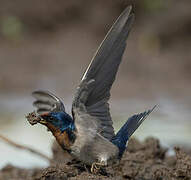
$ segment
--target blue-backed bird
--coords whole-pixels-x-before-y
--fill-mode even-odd
[[[62,148],[70,153],[74,157],[83,163],[92,166],[92,171],[94,171],[96,167],[109,165],[120,160],[126,148],[127,143],[130,137],[145,119],[150,114],[154,108],[139,114],[134,115],[128,119],[119,131],[115,134],[109,108],[108,100],[110,99],[110,90],[113,83],[126,46],[126,41],[128,36],[134,19],[134,15],[131,11],[131,6],[128,6],[122,13],[113,25],[98,49],[91,62],[83,75],[80,83],[76,91],[72,105],[72,116],[66,113],[63,102],[53,94],[47,91],[34,91],[33,95],[36,99],[33,104],[37,109],[37,113],[40,118],[39,123],[40,123],[48,127]]]

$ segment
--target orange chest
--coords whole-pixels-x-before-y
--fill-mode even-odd
[[[68,133],[66,131],[62,132],[58,129],[56,128],[51,124],[47,124],[47,126],[51,131],[55,137],[57,141],[60,145],[60,146],[64,147],[64,148],[69,150],[71,145],[71,142],[70,142]]]
[[[71,144],[69,138],[68,134],[65,130],[63,133],[59,132],[55,133],[54,136],[55,136],[57,141],[60,145],[65,147],[66,149],[70,149]]]

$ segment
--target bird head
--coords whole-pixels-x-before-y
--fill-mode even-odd
[[[74,142],[76,138],[75,133],[75,127],[74,122],[70,115],[65,112],[48,112],[40,114],[40,118],[41,120],[38,122],[46,126],[52,132],[55,137],[57,141],[61,146],[61,147],[69,152],[70,152],[70,148],[71,146]]]
[[[74,124],[74,122],[70,115],[65,112],[48,112],[44,113],[40,115],[41,119],[40,123],[47,126],[48,128],[51,127],[60,131],[63,132],[66,130],[74,131],[73,130],[75,129]]]

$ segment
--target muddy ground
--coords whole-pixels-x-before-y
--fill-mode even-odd
[[[54,144],[52,149],[53,153],[53,157],[49,167],[42,169],[21,169],[8,165],[0,171],[0,179],[13,180],[29,180],[33,179],[38,180],[66,180],[64,179],[74,180],[98,179],[119,180],[123,179],[136,180],[187,180],[191,179],[191,154],[188,150],[187,153],[178,147],[174,148],[175,154],[176,155],[170,156],[167,155],[168,149],[161,147],[160,142],[156,139],[152,138],[148,138],[142,143],[135,139],[130,140],[128,147],[121,160],[119,164],[103,169],[97,174],[91,174],[88,167],[84,168],[80,163],[73,161],[67,153],[63,152],[61,148],[55,143]]]

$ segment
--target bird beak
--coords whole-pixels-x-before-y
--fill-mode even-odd
[[[41,119],[39,122],[40,123],[44,125],[47,124],[46,118],[47,119],[49,115],[49,114],[50,113],[46,112],[40,115]]]
[[[44,125],[47,124],[46,120],[40,120],[39,123]]]
[[[46,120],[48,116],[48,113],[43,113],[42,116],[36,113],[37,112],[31,112],[33,113],[29,113],[26,117],[30,124],[33,125],[37,124],[38,123],[45,125],[47,124],[47,121]]]

